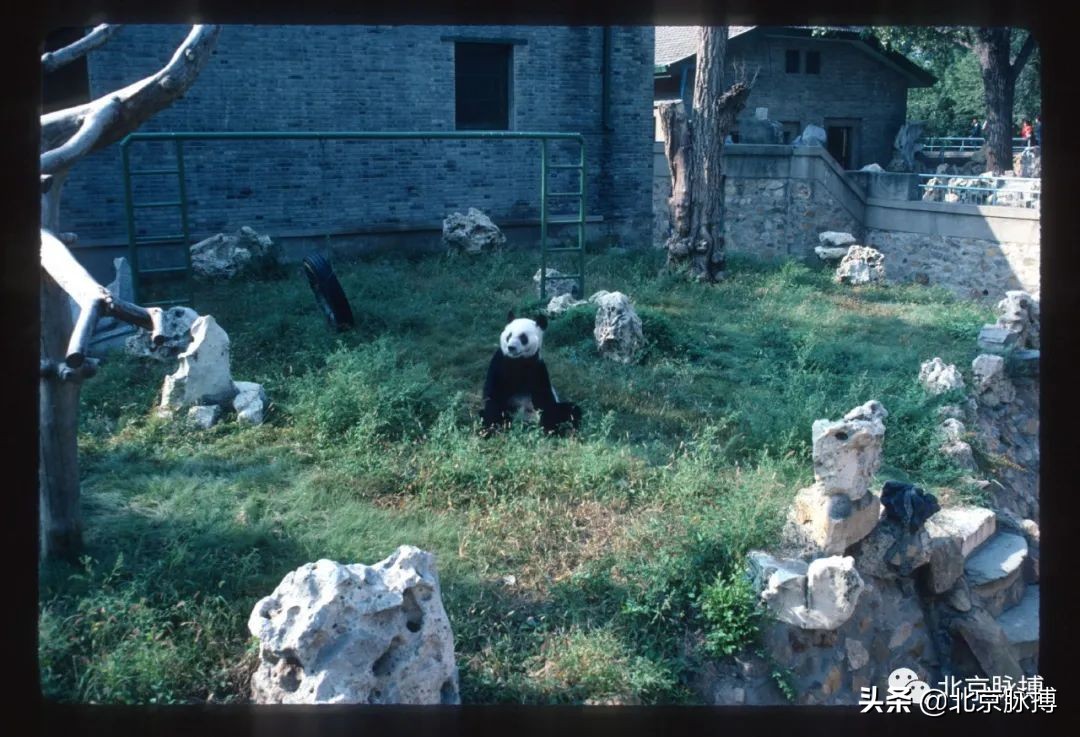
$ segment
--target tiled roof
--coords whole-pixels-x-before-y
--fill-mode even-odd
[[[831,26],[828,35],[832,38],[840,38],[856,42],[866,51],[884,63],[891,66],[908,78],[909,86],[927,87],[937,82],[934,76],[899,52],[882,48],[880,44],[871,38],[863,38],[860,33],[862,26]],[[696,55],[699,26],[657,26],[655,30],[655,73],[663,73],[665,67]],[[814,26],[784,26],[774,29],[811,38]],[[745,34],[763,26],[729,26],[728,39]]]
[[[681,60],[696,54],[699,26],[657,26],[655,30],[655,65],[667,65]],[[752,30],[755,26],[729,26],[728,39]]]

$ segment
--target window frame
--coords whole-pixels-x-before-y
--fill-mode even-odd
[[[503,41],[499,40],[456,38],[454,42],[454,130],[465,131],[507,131],[514,130],[514,73],[514,40]],[[462,76],[500,80],[504,84],[498,85],[504,88],[505,97],[503,110],[505,118],[475,122],[467,120],[463,123],[461,102],[463,89],[468,90]],[[488,75],[468,74],[462,75],[461,64],[462,46],[475,48],[479,47],[500,48],[505,55],[505,69],[501,78],[495,74]],[[477,59],[472,59],[464,63],[477,64]],[[476,99],[469,101],[475,105]]]

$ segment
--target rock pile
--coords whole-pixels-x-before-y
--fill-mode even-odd
[[[273,593],[256,603],[248,622],[249,631],[260,640],[259,663],[252,678],[252,700],[257,704],[460,704],[452,631],[443,604],[433,555],[412,546],[400,546],[390,557],[371,566],[360,564],[343,565],[326,559],[307,564],[286,575]]]
[[[918,380],[931,395],[938,395],[956,389],[962,389],[964,385],[963,378],[954,364],[946,364],[937,356],[921,365]]]
[[[245,424],[262,424],[268,400],[262,385],[251,382],[234,382],[231,376],[229,354],[230,338],[211,315],[196,317],[191,323],[187,346],[178,356],[178,369],[164,379],[158,412],[159,416],[169,418],[186,409],[188,420],[198,427],[206,429],[218,423],[226,409],[235,412],[238,421]]]
[[[808,630],[834,630],[851,617],[864,586],[851,557],[836,556],[817,558],[808,564],[798,559],[778,559],[763,552],[753,551],[749,557],[752,576],[763,603],[777,620]]]
[[[846,256],[851,245],[855,244],[855,239],[852,234],[844,232],[825,231],[819,234],[820,246],[815,247],[815,252],[819,259],[828,263],[838,262]]]
[[[211,279],[220,278],[229,279],[249,269],[277,263],[280,249],[267,235],[261,235],[248,226],[243,226],[234,234],[219,233],[191,246],[191,255],[192,271],[196,277]]]
[[[547,314],[552,317],[560,315],[574,307],[590,304],[587,301],[575,299],[572,294],[561,294],[550,299],[546,309]]]
[[[443,245],[450,251],[471,254],[479,254],[499,249],[506,243],[506,237],[487,215],[475,208],[470,207],[466,214],[455,212],[446,217],[443,222],[442,237]]]
[[[1005,353],[1014,349],[1039,349],[1039,301],[1029,293],[1018,290],[1006,291],[1006,297],[996,304],[998,317],[995,323],[983,326],[978,337],[978,344],[981,349],[994,353]]]
[[[869,246],[851,245],[837,269],[834,279],[838,283],[857,285],[875,283],[885,283],[886,279],[884,264],[884,255],[879,251]]]
[[[869,483],[880,464],[881,448],[885,430],[883,420],[889,414],[876,399],[852,410],[839,421],[819,420],[814,422],[812,431],[815,483],[796,494],[787,534],[794,539],[808,542],[812,548],[827,554],[840,554],[871,531],[876,524],[880,513],[880,501],[877,495],[869,491]]]
[[[786,544],[799,551],[799,558],[779,558],[758,550],[748,556],[748,569],[770,618],[761,635],[766,651],[761,663],[743,663],[740,669],[719,670],[699,688],[715,703],[781,703],[783,699],[767,677],[769,661],[781,664],[791,674],[797,701],[802,704],[856,704],[861,688],[886,685],[890,673],[901,667],[912,669],[920,680],[936,685],[946,674],[960,677],[1006,675],[1016,678],[1036,672],[1038,649],[1038,586],[1038,525],[1016,515],[978,507],[941,508],[934,497],[914,485],[889,481],[881,491],[882,515],[852,515],[859,499],[878,497],[867,487],[879,463],[886,411],[876,402],[868,402],[836,422],[818,420],[813,426],[815,485],[798,493],[785,534]],[[949,408],[942,426],[946,442],[959,442],[965,428],[956,416],[963,410]],[[985,405],[974,401],[969,413],[982,412]]]

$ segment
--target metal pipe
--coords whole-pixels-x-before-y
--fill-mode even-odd
[[[540,292],[541,301],[546,303],[547,259],[547,139],[541,139],[541,202],[540,206],[541,250],[541,269]]]
[[[615,127],[611,124],[610,117],[612,64],[612,30],[610,26],[604,26],[602,34],[602,93],[601,122],[603,131],[611,131]]]
[[[244,132],[226,131],[197,132],[139,132],[128,134],[122,142],[141,140],[226,140],[234,139],[251,140],[409,140],[429,139],[438,140],[508,139],[542,140],[547,139],[584,140],[581,133],[524,131],[375,131],[317,131],[313,132],[255,131]]]

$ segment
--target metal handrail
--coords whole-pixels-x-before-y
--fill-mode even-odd
[[[943,137],[930,137],[922,139],[923,150],[929,152],[955,151],[959,152],[979,150],[985,143],[985,137],[975,137],[945,136]],[[1013,137],[1012,142],[1014,148],[1023,148],[1030,143],[1032,139],[1026,139],[1022,137]]]
[[[948,192],[982,192],[987,194],[980,196],[984,201],[990,198],[992,193],[1007,194],[1019,200],[1020,206],[1034,205],[1039,202],[1041,193],[1037,189],[1017,189],[1001,185],[1008,183],[1035,183],[1037,188],[1041,183],[1040,178],[944,174],[918,174],[917,177],[923,180],[940,179],[953,180],[960,179],[992,182],[992,186],[966,185],[959,185],[947,183],[932,184],[928,182],[917,186],[925,193],[934,190],[944,190]],[[1016,206],[1010,202],[994,202],[993,204],[1003,206]]]
[[[480,140],[501,139],[541,141],[541,243],[542,261],[540,286],[542,298],[546,295],[547,270],[548,190],[547,179],[550,165],[547,159],[547,141],[572,141],[579,145],[580,156],[579,163],[568,168],[579,168],[578,209],[577,220],[568,222],[577,226],[579,258],[578,280],[581,296],[585,293],[584,266],[586,208],[586,143],[582,133],[535,131],[293,131],[204,131],[200,132],[138,132],[127,135],[121,142],[129,248],[131,257],[135,294],[139,293],[137,246],[129,153],[131,144],[138,141],[173,141],[176,147],[177,167],[181,196],[176,205],[180,210],[187,271],[189,295],[191,291],[191,272],[187,201],[184,177],[182,141],[257,140]]]

